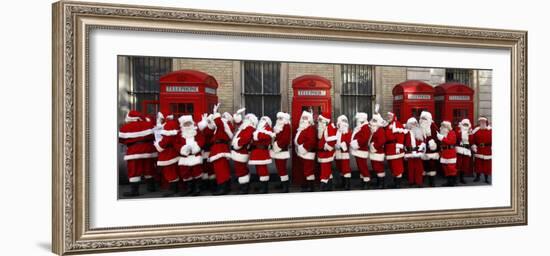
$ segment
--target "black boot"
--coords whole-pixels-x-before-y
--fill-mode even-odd
[[[428,183],[430,187],[435,187],[435,176],[428,176]]]
[[[480,180],[480,174],[479,173],[475,173],[475,177],[473,181],[474,182],[479,182]]]
[[[351,178],[347,178],[345,176],[343,179],[343,188],[346,190],[351,190]]]
[[[314,190],[314,182],[311,180],[307,180],[303,187],[302,188],[302,192],[313,192]]]
[[[394,177],[394,188],[401,188],[401,182],[402,178]]]
[[[196,179],[193,181],[194,183],[193,189],[191,193],[191,196],[199,196],[201,192],[202,182],[203,184],[202,179],[198,178],[200,179]]]
[[[230,181],[226,181],[226,182],[217,185],[217,190],[212,194],[216,196],[222,195],[225,195],[229,193],[230,187]]]
[[[156,192],[157,190],[156,183],[154,179],[155,178],[148,178],[147,180],[146,178],[147,190],[149,192]]]
[[[239,194],[248,194],[249,192],[249,183],[245,183],[243,184],[239,184]]]
[[[260,187],[259,192],[260,194],[264,194],[268,193],[268,181],[261,181],[260,183]]]
[[[362,183],[362,189],[364,190],[366,190],[370,189],[370,182],[371,181],[367,182],[363,180]]]
[[[320,182],[320,191],[329,191],[329,186],[327,181],[327,183],[323,182]]]
[[[180,191],[179,196],[187,196],[191,194],[194,189],[194,186],[195,184],[193,180],[189,180],[191,181],[185,181],[184,184],[184,190]]]
[[[462,172],[460,172],[459,177],[459,182],[462,184],[466,184],[466,181],[464,179],[464,173]]]
[[[289,191],[289,181],[284,181],[282,182],[281,183],[281,191],[284,193],[288,193]]]
[[[377,180],[377,185],[378,189],[385,189],[385,177],[378,177]]]
[[[447,182],[444,184],[442,185],[445,187],[451,187],[455,186],[456,182],[456,176],[447,176],[446,178]]]
[[[134,197],[139,196],[139,182],[131,182],[130,185],[130,191],[128,192],[124,192],[123,195],[125,197]]]
[[[170,197],[178,193],[179,188],[178,184],[179,186],[178,182],[170,182],[169,185],[169,190],[165,192],[162,196],[165,197]]]
[[[489,177],[489,175],[484,174],[485,183],[490,184]]]

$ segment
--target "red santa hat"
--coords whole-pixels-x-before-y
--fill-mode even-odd
[[[277,118],[280,119],[284,120],[286,124],[287,123],[290,123],[290,115],[287,113],[282,112],[278,112],[277,114]]]
[[[272,122],[270,118],[267,116],[262,116],[260,120],[261,123],[263,121],[264,122],[270,127],[272,126]],[[264,127],[259,127],[262,128]]]
[[[313,115],[311,112],[307,111],[303,111],[301,115],[301,119],[307,119],[310,124],[314,124]]]
[[[331,117],[330,112],[325,112],[321,113],[318,117],[318,120],[321,121],[323,121],[329,123],[331,121]]]
[[[163,119],[168,120],[172,120],[174,119],[174,115],[169,113],[170,112],[164,111],[160,111],[162,112],[158,112],[158,116]]]
[[[252,126],[257,126],[258,122],[258,118],[253,113],[249,113],[245,115],[244,120],[249,120]]]
[[[420,115],[421,120],[423,118],[427,120],[431,120],[429,121],[433,120],[432,115],[430,112],[426,111],[422,111]]]
[[[379,111],[379,104],[376,104],[375,106],[375,110],[373,116],[371,120],[371,121],[375,120],[378,125],[383,125],[385,120],[383,118],[380,114]]]
[[[125,122],[130,122],[141,121],[142,119],[142,114],[139,112],[135,110],[130,110],[127,114],[125,118]]]
[[[459,124],[460,126],[464,126],[466,124],[470,127],[471,127],[471,123],[469,119],[464,119],[460,121]]]
[[[355,116],[355,120],[359,121],[364,122],[368,121],[368,114],[363,112],[357,112]]]
[[[407,127],[408,128],[409,128],[413,125],[418,124],[418,122],[416,118],[414,117],[410,117],[407,121],[406,123]]]
[[[163,127],[163,130],[161,131],[161,135],[166,136],[172,136],[177,135],[179,128],[180,128],[179,125],[178,121],[169,119],[170,120],[167,120]]]
[[[190,115],[182,115],[178,120],[181,127],[183,127],[183,124],[187,122],[191,122],[194,126],[194,121],[192,116]]]
[[[450,121],[446,120],[445,120],[441,122],[441,127],[444,127],[448,129],[448,130],[452,130],[452,123]]]
[[[483,121],[487,122],[487,126],[489,123],[489,122],[488,118],[484,116],[480,116],[478,119],[478,122]]]

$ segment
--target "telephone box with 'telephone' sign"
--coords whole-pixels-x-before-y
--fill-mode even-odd
[[[453,83],[445,83],[435,87],[435,105],[436,107],[435,120],[438,124],[445,120],[451,121],[453,126],[455,126],[462,120],[466,118],[473,124],[474,108],[474,101],[473,103],[474,90],[468,86],[460,83],[451,82]]]
[[[393,111],[400,122],[405,123],[411,117],[416,117],[418,120],[422,111],[427,111],[434,115],[434,109],[435,105],[434,100],[434,88],[430,85],[424,82],[416,80],[409,80],[398,84],[394,87],[392,92],[393,96]]]
[[[292,119],[293,135],[296,135],[296,130],[299,125],[300,118],[303,111],[311,111],[315,121],[320,113],[331,113],[331,96],[330,94],[331,84],[330,80],[320,76],[314,75],[304,75],[294,79],[292,82],[293,93],[292,104],[292,113],[291,115]],[[304,182],[303,172],[302,171],[298,160],[296,154],[293,154],[292,169],[292,179],[294,184],[299,185]]]
[[[214,106],[218,103],[218,99],[216,92],[218,84],[215,78],[208,74],[197,70],[180,70],[166,74],[160,78],[160,95],[159,99],[160,107],[160,111],[166,111],[173,114],[177,118],[183,115],[192,115],[195,121],[199,121],[203,113],[211,113]]]

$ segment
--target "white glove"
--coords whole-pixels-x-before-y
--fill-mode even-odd
[[[396,147],[396,148],[395,152],[396,150],[396,154],[400,154],[401,150],[401,148],[400,147]]]
[[[342,151],[347,151],[347,146],[346,142],[341,142],[340,147]]]
[[[472,145],[471,148],[474,153],[477,153],[477,148],[478,150],[477,145]]]
[[[219,104],[214,105],[213,110],[214,115],[216,113],[218,113],[218,109],[219,109],[221,103],[217,103]]]
[[[426,145],[427,144],[423,143],[419,146],[418,147],[418,151],[423,152],[427,151],[426,150]]]
[[[298,145],[297,150],[300,155],[303,155],[309,152],[304,148],[303,143],[302,145]]]
[[[438,141],[439,139],[440,141],[443,140],[444,136],[442,134],[438,133],[437,134]]]
[[[191,152],[190,145],[187,144],[183,146],[180,151],[180,154],[184,156],[188,156],[190,153]]]
[[[428,142],[429,148],[431,151],[432,149],[432,151],[437,149],[437,145],[433,139],[430,139]]]
[[[245,112],[246,108],[239,108],[241,109],[237,110],[236,114],[241,114],[241,115]]]
[[[370,143],[369,148],[370,151],[372,152],[376,152],[376,148],[374,147],[374,143]]]
[[[350,143],[350,147],[355,150],[358,149],[359,149],[359,145],[357,140],[352,140]]]
[[[196,142],[192,144],[190,148],[191,154],[196,154],[200,152],[201,150],[201,149],[197,143]]]

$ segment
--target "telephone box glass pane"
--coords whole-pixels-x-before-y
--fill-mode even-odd
[[[305,111],[310,111],[314,114],[313,115],[314,120],[316,120],[318,116],[321,112],[321,106],[302,106],[302,112]]]
[[[453,125],[455,125],[459,123],[462,120],[466,118],[467,118],[468,114],[468,110],[466,109],[453,109]]]
[[[428,109],[424,108],[412,108],[412,116],[413,116],[418,120],[420,119],[420,115],[422,111],[426,111]]]

